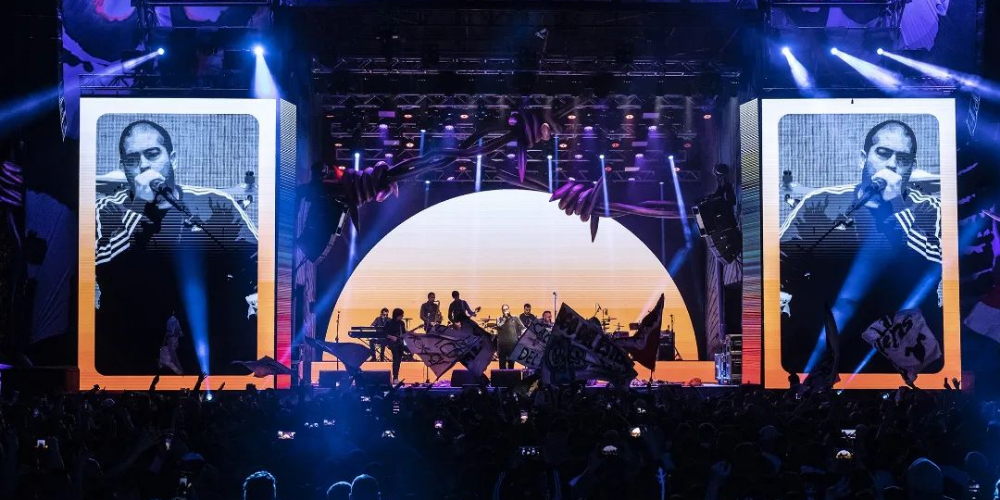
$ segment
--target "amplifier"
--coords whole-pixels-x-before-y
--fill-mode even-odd
[[[726,335],[726,349],[731,352],[737,351],[742,353],[743,347],[743,335]]]
[[[388,370],[374,370],[372,371],[363,371],[358,374],[356,378],[356,381],[359,385],[367,387],[386,387],[391,386],[392,381],[391,376],[391,372]]]

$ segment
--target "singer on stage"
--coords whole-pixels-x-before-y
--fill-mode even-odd
[[[124,127],[118,140],[119,164],[127,180],[127,189],[97,201],[96,222],[96,368],[103,374],[156,374],[163,325],[175,310],[181,329],[191,334],[181,338],[177,353],[184,374],[195,374],[209,370],[214,374],[246,372],[241,367],[230,365],[233,360],[256,359],[257,232],[252,222],[232,197],[216,189],[182,185],[176,182],[177,171],[198,166],[177,164],[177,147],[167,130],[151,120],[137,120]],[[211,146],[203,145],[197,157],[211,159]]]
[[[861,339],[860,333],[879,317],[915,306],[920,308],[932,331],[940,340],[943,319],[937,292],[941,279],[941,221],[940,198],[916,191],[908,184],[916,166],[917,136],[908,124],[898,120],[886,120],[872,127],[864,138],[857,166],[861,180],[856,184],[819,188],[805,196],[780,227],[781,291],[792,296],[782,314],[782,362],[787,372],[802,373],[823,347],[821,334],[825,309],[829,304],[833,308],[841,334],[840,372],[853,372],[861,365],[867,373],[893,373],[891,366],[879,355],[863,363],[871,347]]]

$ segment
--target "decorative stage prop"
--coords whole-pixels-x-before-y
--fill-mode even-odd
[[[352,169],[346,170],[342,179],[342,200],[356,229],[360,231],[358,209],[371,201],[381,202],[398,193],[398,183],[431,171],[443,169],[461,158],[471,158],[498,150],[511,142],[516,142],[517,173],[499,171],[507,182],[532,190],[548,192],[548,184],[538,179],[526,178],[527,150],[559,133],[557,123],[549,113],[532,110],[513,111],[508,119],[509,128],[503,135],[483,141],[486,137],[504,131],[500,130],[481,130],[470,136],[456,150],[437,150],[428,152],[421,156],[408,159],[391,166],[383,162],[359,171]],[[579,216],[582,222],[590,222],[591,237],[595,239],[600,217],[618,217],[626,215],[665,218],[677,218],[677,211],[665,209],[669,204],[658,201],[649,201],[634,205],[612,202],[604,196],[606,180],[603,175],[597,183],[571,181],[559,187],[552,195],[550,201],[558,201],[558,208],[571,216]],[[558,118],[570,114],[571,108],[557,113]]]
[[[744,341],[752,347],[762,324],[764,386],[787,389],[789,373],[839,381],[833,388],[896,388],[904,381],[922,388],[941,388],[941,379],[960,377],[955,118],[955,105],[952,99],[774,99],[743,105],[743,133]],[[757,177],[751,161],[757,150],[755,113],[759,112],[761,168]],[[744,367],[761,363],[749,358],[747,348]],[[825,373],[828,363],[837,365],[833,373]]]

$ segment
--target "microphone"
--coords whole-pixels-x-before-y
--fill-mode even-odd
[[[185,214],[190,215],[185,206],[181,204],[181,202],[174,197],[172,192],[162,179],[155,179],[148,184],[152,191],[161,197],[170,204]]]
[[[871,183],[863,190],[862,195],[854,205],[854,210],[862,206],[876,196],[881,194],[887,187],[887,180],[880,178],[874,178]]]

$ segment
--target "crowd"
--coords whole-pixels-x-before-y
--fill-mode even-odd
[[[709,394],[698,388],[660,387],[639,391],[598,390],[573,387],[496,391],[469,388],[452,395],[435,394],[421,387],[381,390],[337,389],[321,394],[306,388],[292,391],[205,391],[108,393],[98,388],[84,393],[32,397],[13,395],[0,402],[0,499],[292,499],[296,500],[519,499],[993,499],[1000,460],[1000,418],[997,407],[955,391],[925,392],[906,388],[882,394],[852,392],[805,395],[747,387]]]

